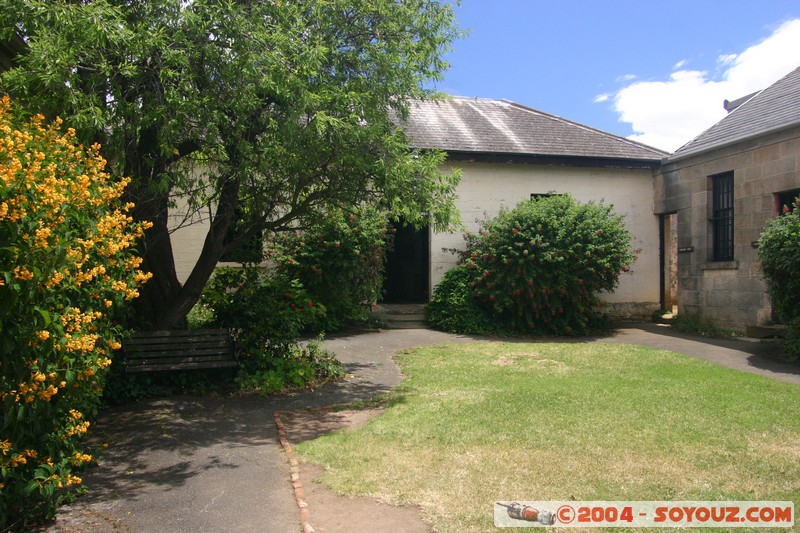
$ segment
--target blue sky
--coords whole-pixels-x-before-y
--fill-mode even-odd
[[[636,1],[544,0],[463,0],[456,12],[461,27],[472,33],[456,43],[448,58],[451,68],[436,88],[455,95],[510,99],[531,107],[671,151],[685,143],[724,116],[723,99],[736,99],[770,84],[800,65],[800,0],[640,0]]]

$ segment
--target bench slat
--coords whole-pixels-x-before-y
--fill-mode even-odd
[[[221,357],[226,358],[232,358],[230,350],[224,350],[212,349],[210,350],[186,350],[176,351],[172,350],[134,351],[126,353],[125,360],[132,360],[152,358],[154,359],[171,358],[183,359],[192,357],[205,358]]]
[[[139,345],[133,345],[125,344],[126,352],[130,354],[158,352],[186,353],[195,352],[207,352],[205,353],[220,352],[224,353],[230,351],[230,343],[226,340],[225,342],[201,343],[192,343],[176,345],[161,344]]]
[[[136,333],[123,342],[126,372],[139,372],[169,370],[234,367],[238,365],[232,340],[228,330],[214,330],[168,331],[157,331]]]
[[[159,364],[155,365],[136,365],[127,367],[126,372],[132,373],[139,372],[177,370],[208,369],[219,368],[230,368],[238,366],[238,362],[234,361],[220,361],[218,362],[183,363],[175,364],[171,364],[163,365]]]

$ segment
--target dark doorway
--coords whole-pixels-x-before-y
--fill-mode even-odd
[[[429,266],[430,262],[429,243],[429,230],[428,226],[419,229],[401,224],[397,224],[394,239],[394,249],[388,253],[386,262],[383,303],[427,303],[429,299]]]

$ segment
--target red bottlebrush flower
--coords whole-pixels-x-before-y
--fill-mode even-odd
[[[348,217],[350,221],[356,220],[355,219],[356,217],[352,214]]]
[[[314,305],[312,301],[309,300],[307,303],[308,307],[313,307],[313,305]]]

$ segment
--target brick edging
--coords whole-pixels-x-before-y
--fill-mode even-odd
[[[306,501],[300,478],[300,473],[299,464],[293,448],[286,435],[285,426],[282,420],[280,411],[274,411],[274,417],[278,435],[278,439],[289,460],[290,468],[290,478],[294,492],[295,499],[299,510],[300,521],[303,529],[303,533],[314,533],[315,531],[309,522],[309,507]]]

